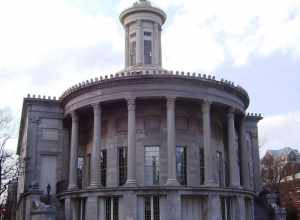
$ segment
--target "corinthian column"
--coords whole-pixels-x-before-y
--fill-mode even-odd
[[[250,157],[248,149],[246,142],[246,138],[245,121],[245,117],[243,114],[240,124],[240,138],[241,156],[241,171],[243,185],[245,189],[249,189],[250,187],[250,181],[249,164],[249,157]]]
[[[205,172],[204,170],[205,176],[205,180],[204,178],[205,185],[213,185],[217,184],[215,182],[213,165],[216,161],[214,159],[215,150],[213,146],[211,144],[211,126],[210,113],[211,103],[207,101],[204,101],[202,105],[202,115],[203,121],[202,119],[203,127],[203,138],[204,154]]]
[[[138,20],[137,23],[136,41],[136,63],[137,65],[142,64],[143,64],[143,39],[144,35],[143,37],[142,21],[140,20]]]
[[[167,134],[168,154],[168,176],[167,185],[171,185],[174,186],[179,185],[178,180],[177,182],[176,167],[176,143],[175,130],[176,132],[175,125],[175,98],[167,98]]]
[[[135,99],[129,99],[127,100],[128,110],[128,160],[127,173],[128,173],[126,185],[131,186],[135,186],[136,184],[136,124],[135,105]]]
[[[74,110],[71,115],[72,119],[72,123],[71,140],[70,158],[69,165],[69,184],[68,189],[74,189],[78,187],[77,184],[77,163],[78,157],[77,159],[78,145],[78,139],[79,141],[78,132],[79,128],[78,121],[78,116],[76,112]]]
[[[94,119],[93,138],[93,143],[91,157],[91,184],[89,184],[93,187],[95,187],[99,185],[99,163],[98,165],[99,159],[99,151],[101,143],[101,108],[99,104],[95,104],[94,106],[93,104],[94,115]]]
[[[125,27],[125,67],[127,68],[129,65],[129,56],[130,58],[129,51],[129,28],[127,24]]]
[[[235,141],[235,130],[234,113],[234,109],[230,108],[227,114],[228,124],[228,139],[229,159],[229,164],[230,182],[230,186],[237,187],[241,186],[240,185],[239,175],[238,160],[238,150]]]

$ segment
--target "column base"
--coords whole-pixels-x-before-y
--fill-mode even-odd
[[[205,182],[204,187],[220,187],[219,184],[213,183],[206,183]]]
[[[80,188],[76,185],[69,185],[68,188],[68,190],[76,190]]]
[[[99,188],[100,185],[96,183],[92,183],[86,188],[90,189],[94,189]]]
[[[241,185],[237,184],[230,184],[231,189],[232,188],[236,188],[241,189],[243,188]]]
[[[178,179],[168,179],[166,185],[167,186],[179,186],[180,185],[178,181],[176,180]]]
[[[125,184],[126,187],[136,187],[137,185],[136,180],[127,180],[127,182]]]

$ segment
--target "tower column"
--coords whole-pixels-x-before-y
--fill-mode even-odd
[[[176,132],[175,125],[175,105],[176,99],[172,97],[168,97],[167,100],[167,135],[168,155],[168,176],[167,185],[179,185],[178,180],[177,182],[176,167],[176,143],[175,130]]]
[[[94,119],[93,138],[93,143],[91,157],[91,186],[95,187],[99,185],[99,151],[101,143],[101,107],[99,104],[95,104],[94,106],[93,104],[94,115]]]
[[[137,27],[136,38],[136,64],[139,65],[143,64],[143,36],[142,21],[140,20],[137,21],[137,25],[136,29]]]
[[[160,65],[160,50],[159,33],[159,25],[160,24],[156,23],[154,25],[154,33],[153,40],[154,48],[152,58],[152,63],[155,65]]]
[[[128,110],[128,159],[127,174],[128,172],[126,185],[131,186],[135,186],[136,184],[136,116],[135,107],[136,109],[135,99],[129,99],[127,100]]]
[[[129,56],[130,58],[129,52],[130,54],[129,45],[129,28],[127,24],[125,27],[125,67],[128,67],[129,65]]]
[[[230,176],[230,186],[235,187],[239,187],[240,185],[239,175],[238,160],[238,151],[237,146],[235,140],[236,137],[235,132],[234,112],[234,108],[230,108],[227,114],[227,118],[228,122],[227,121],[228,129],[228,140],[229,160],[229,164],[230,172],[229,170]]]
[[[70,158],[69,167],[69,184],[68,189],[74,189],[78,187],[77,182],[77,160],[78,162],[77,153],[78,152],[79,136],[78,138],[79,131],[78,116],[76,112],[74,110],[71,114],[72,120],[71,140]]]

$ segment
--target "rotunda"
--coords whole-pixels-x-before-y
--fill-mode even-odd
[[[33,118],[38,118],[40,124],[36,128],[40,130],[37,140],[35,157],[30,157],[27,167],[34,168],[38,163],[40,168],[23,180],[23,189],[31,189],[30,184],[34,181],[38,183],[40,192],[44,192],[48,181],[54,190],[53,197],[57,200],[60,219],[72,220],[179,220],[227,220],[231,219],[248,220],[254,219],[254,197],[261,189],[260,179],[257,123],[262,117],[257,114],[245,114],[249,104],[249,96],[243,88],[227,80],[218,80],[211,75],[164,70],[162,66],[161,31],[167,17],[162,10],[153,6],[149,1],[141,0],[121,13],[120,19],[125,31],[125,68],[118,73],[85,81],[71,87],[57,100],[29,96],[24,101],[18,153],[26,157],[24,138]],[[55,181],[44,175],[54,169]],[[55,170],[52,165],[50,156],[55,157]],[[57,147],[50,150],[50,141]]]

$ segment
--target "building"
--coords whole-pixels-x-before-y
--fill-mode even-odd
[[[120,19],[125,31],[125,69],[115,74],[85,81],[71,87],[57,100],[39,96],[29,96],[24,99],[18,147],[18,153],[24,164],[24,174],[19,178],[17,215],[19,220],[27,220],[42,214],[56,213],[57,219],[90,220],[187,220],[206,219],[213,220],[228,219],[253,220],[253,198],[261,189],[257,123],[263,118],[257,114],[245,114],[249,103],[249,96],[243,88],[227,80],[218,80],[211,75],[168,71],[162,68],[161,33],[167,15],[160,9],[152,6],[150,2],[141,0],[121,13]],[[48,197],[49,206],[43,202]]]
[[[269,188],[274,191],[278,192],[280,196],[280,205],[288,210],[288,214],[293,210],[298,210],[298,219],[300,216],[300,153],[295,149],[288,147],[277,150],[268,150],[264,156],[261,161],[261,168],[262,178],[264,182],[265,187]],[[275,187],[270,186],[269,181],[267,181],[274,178],[274,183]]]

